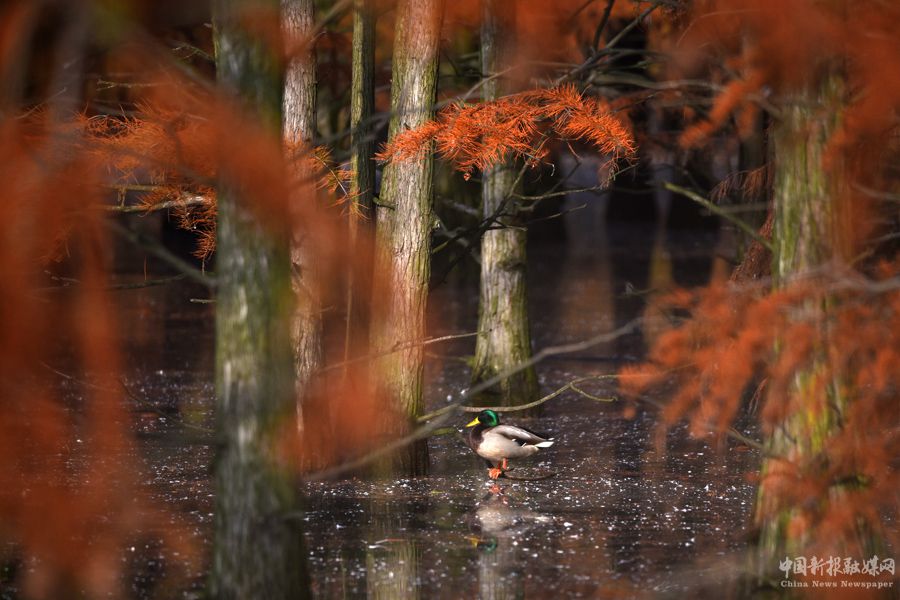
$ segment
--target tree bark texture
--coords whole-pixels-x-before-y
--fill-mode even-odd
[[[293,153],[294,182],[292,204],[316,202],[315,174],[306,161],[307,153],[313,151],[316,123],[316,63],[313,41],[315,26],[313,0],[281,0],[283,30],[290,47],[296,51],[289,62],[285,74],[283,104],[283,135],[287,147],[297,149]],[[317,269],[309,238],[296,231],[291,246],[292,286],[295,297],[295,305],[291,328],[294,357],[298,410],[302,412],[302,401],[323,363],[323,330],[320,307],[320,274]]]
[[[481,275],[478,334],[473,371],[473,382],[485,381],[531,358],[532,353],[527,304],[526,275],[526,232],[511,195],[515,190],[517,174],[513,163],[508,161],[483,172],[482,192],[483,218],[487,219],[499,212],[497,223],[501,226],[484,232],[481,242]],[[483,84],[484,100],[492,101],[510,92],[509,77],[501,74],[513,64],[514,51],[515,0],[483,0],[481,40],[482,77],[490,78]],[[513,405],[534,401],[538,396],[538,383],[534,367],[528,367],[504,379],[488,395],[498,395],[489,402],[499,405]]]
[[[229,185],[227,172],[219,174],[217,268],[219,276],[216,310],[216,420],[217,452],[215,467],[215,538],[210,577],[210,596],[217,598],[304,598],[308,593],[300,520],[286,517],[298,507],[291,476],[270,453],[278,426],[294,409],[293,376],[290,341],[283,324],[290,314],[291,300],[288,234],[263,230],[242,198]],[[242,32],[232,17],[247,4],[239,0],[219,0],[216,5],[215,35],[217,70],[221,84],[235,92],[247,110],[254,113],[271,129],[276,140],[280,122],[281,82],[277,62],[264,44]],[[275,0],[262,7],[276,12],[279,6]]]
[[[841,105],[841,86],[833,80],[824,85],[818,94],[801,95],[786,105],[773,133],[775,167],[773,192],[774,254],[772,272],[777,282],[784,285],[791,276],[820,267],[833,257],[835,237],[834,209],[839,182],[823,168],[823,158],[827,141],[836,129]],[[789,524],[796,512],[789,507],[780,506],[767,487],[767,476],[777,472],[785,459],[806,466],[820,453],[838,426],[846,400],[831,386],[824,390],[814,383],[819,369],[825,368],[824,360],[814,362],[810,369],[796,373],[792,391],[800,408],[773,430],[766,440],[768,458],[764,461],[755,515],[760,529],[760,568],[764,571],[773,571],[785,555],[802,555],[806,537],[790,533]],[[816,303],[802,308],[803,312],[828,310],[827,306]],[[835,502],[835,496],[822,501]]]
[[[399,345],[422,340],[425,334],[425,312],[431,257],[430,239],[434,220],[432,190],[433,161],[430,152],[419,159],[389,163],[385,169],[377,214],[375,267],[376,279],[376,301],[380,302],[380,313],[372,328],[372,341],[375,352],[390,352],[379,360],[377,371],[380,392],[397,413],[391,421],[405,420],[398,429],[388,423],[389,433],[399,433],[407,429],[421,410],[424,355],[422,345],[392,352]],[[435,99],[442,1],[438,0],[401,0],[396,7],[397,18],[392,70],[390,139],[402,131],[416,128],[432,118]],[[397,469],[411,475],[424,473],[427,468],[427,445],[421,441],[398,453],[392,461]]]
[[[345,360],[368,353],[369,303],[372,291],[372,275],[373,257],[375,165],[374,160],[375,143],[372,122],[374,98],[375,17],[373,0],[354,0],[353,19],[352,71],[350,124],[351,132],[351,167],[350,196],[354,206],[350,213],[350,243],[353,250],[354,262],[349,267],[347,298],[347,325],[345,339]]]

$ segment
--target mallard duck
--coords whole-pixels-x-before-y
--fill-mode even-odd
[[[524,458],[533,455],[541,448],[546,448],[552,446],[554,442],[524,428],[511,425],[501,425],[499,415],[492,410],[483,410],[476,418],[465,426],[474,428],[468,434],[468,444],[473,451],[487,461],[489,467],[488,474],[491,479],[498,479],[508,467],[508,459]]]

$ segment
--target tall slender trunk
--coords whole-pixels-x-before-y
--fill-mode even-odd
[[[472,381],[478,382],[489,379],[529,359],[532,353],[527,306],[526,277],[526,231],[511,196],[515,192],[517,175],[514,163],[507,162],[484,171],[482,184],[483,218],[495,218],[502,227],[485,231],[481,243],[481,276],[478,335]],[[483,87],[485,101],[495,100],[510,91],[509,76],[502,73],[513,64],[514,51],[515,0],[483,0],[483,9],[481,34],[482,72],[487,79]],[[492,403],[502,405],[514,405],[532,401],[538,397],[538,384],[534,367],[528,367],[507,377],[492,391],[499,396]]]
[[[842,87],[835,77],[822,86],[818,94],[811,93],[795,98],[785,106],[773,133],[775,163],[773,198],[774,242],[773,276],[783,286],[791,276],[815,269],[834,257],[836,236],[834,209],[840,183],[834,174],[838,170],[826,171],[822,163],[826,144],[836,128],[841,105]],[[778,560],[786,556],[802,555],[807,533],[789,527],[798,507],[785,506],[771,490],[771,483],[784,475],[786,460],[802,471],[816,468],[816,459],[838,427],[847,400],[839,394],[835,386],[819,386],[816,382],[825,366],[823,349],[822,362],[814,361],[809,370],[797,373],[792,391],[798,408],[767,437],[766,444],[768,458],[764,461],[756,508],[756,517],[760,530],[760,570],[772,572],[778,567]],[[807,313],[829,310],[826,305],[812,302],[802,310]],[[833,496],[822,501],[835,502],[837,497]]]
[[[379,362],[380,391],[397,413],[386,426],[395,434],[407,430],[421,410],[424,360],[423,346],[409,344],[423,339],[425,332],[425,312],[431,257],[431,231],[433,226],[432,185],[433,160],[430,153],[420,159],[389,163],[385,169],[377,212],[375,265],[376,283],[375,298],[384,303],[372,329],[372,341],[375,352],[388,352]],[[442,0],[401,0],[396,7],[397,18],[392,73],[390,139],[403,131],[416,128],[432,118],[435,99]],[[397,453],[392,460],[397,469],[410,475],[423,474],[427,469],[427,445],[420,441]]]
[[[287,147],[295,149],[292,158],[295,182],[291,203],[315,203],[314,171],[305,160],[313,147],[316,125],[316,65],[313,41],[314,25],[314,0],[281,0],[283,30],[297,52],[288,63],[285,75],[283,105],[283,136]],[[295,305],[291,328],[294,357],[298,410],[302,410],[302,401],[323,363],[323,338],[320,306],[319,275],[307,237],[296,234],[291,245],[291,280],[295,298]]]
[[[350,128],[351,132],[351,170],[350,193],[353,206],[349,213],[350,225],[350,244],[353,249],[353,262],[349,267],[349,275],[347,289],[347,316],[345,340],[345,361],[353,356],[366,354],[368,350],[369,302],[372,290],[372,255],[373,251],[375,166],[373,160],[375,145],[372,118],[374,103],[375,18],[373,0],[354,0],[353,18],[352,74]]]
[[[290,341],[283,324],[291,312],[290,262],[287,232],[264,231],[243,199],[228,180],[229,173],[223,171],[217,197],[218,209],[217,272],[219,276],[216,311],[216,429],[218,451],[215,466],[215,538],[209,590],[214,598],[293,598],[309,596],[300,520],[286,518],[298,508],[290,476],[271,454],[278,424],[292,413],[294,402]],[[255,113],[277,136],[281,110],[281,81],[276,61],[266,45],[241,30],[235,17],[246,4],[240,0],[217,0],[215,38],[218,77],[224,87],[231,88],[251,113]],[[278,2],[273,0],[263,7],[277,12]]]

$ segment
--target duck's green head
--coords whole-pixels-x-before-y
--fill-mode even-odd
[[[499,425],[500,421],[498,414],[492,410],[485,410],[480,412],[478,416],[465,426],[468,427],[472,427],[479,424],[489,427],[493,427]]]

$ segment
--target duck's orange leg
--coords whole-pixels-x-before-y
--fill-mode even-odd
[[[508,468],[508,460],[504,458],[496,465],[498,466],[489,468],[488,473],[490,478],[494,480],[498,479]]]

